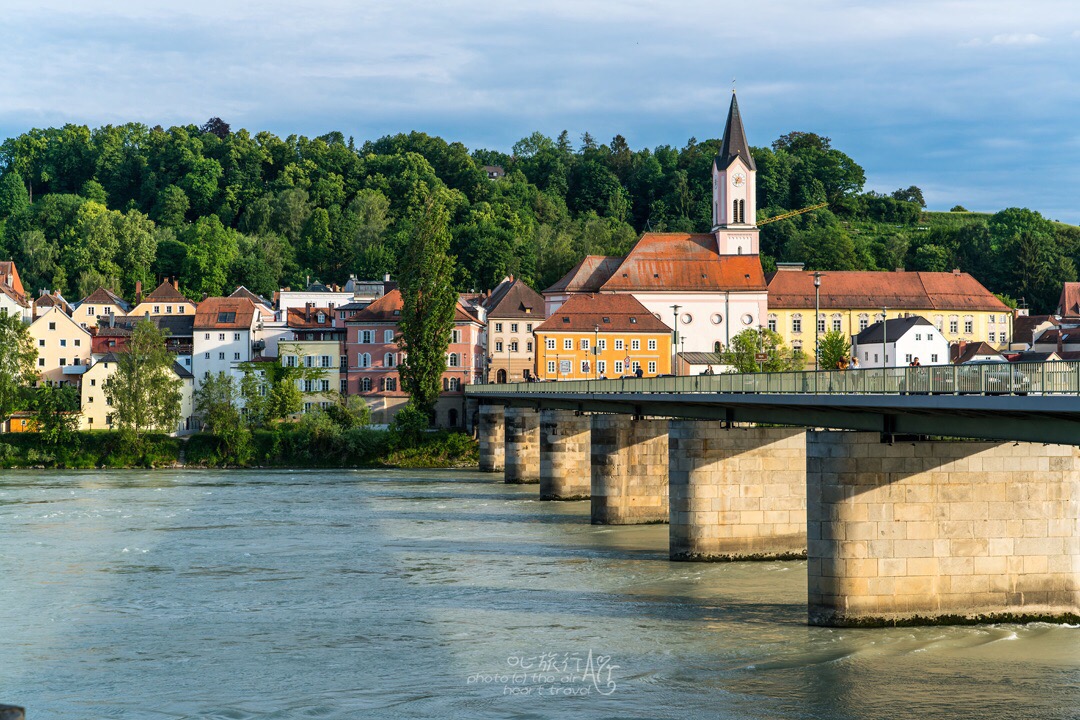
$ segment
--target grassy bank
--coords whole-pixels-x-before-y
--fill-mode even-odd
[[[319,433],[295,425],[283,425],[271,430],[259,430],[251,433],[248,443],[239,454],[223,438],[203,433],[182,439],[159,435],[145,436],[140,445],[129,435],[117,432],[96,431],[76,433],[70,442],[48,447],[36,433],[17,433],[0,435],[0,468],[140,468],[167,467],[179,464],[190,467],[379,467],[420,468],[471,467],[477,463],[478,449],[475,440],[462,433],[441,431],[422,434],[418,440],[407,442],[391,431],[356,428],[343,431]]]

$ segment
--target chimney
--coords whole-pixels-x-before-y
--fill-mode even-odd
[[[955,268],[952,270],[952,274],[956,275],[954,276],[959,276],[961,272],[959,268]]]
[[[110,313],[108,316],[109,323],[109,327],[111,328],[115,327],[115,315]]]
[[[143,294],[142,283],[141,281],[137,280],[135,284],[135,304],[137,305],[141,303]]]
[[[391,281],[391,277],[390,273],[385,273],[383,278],[384,282],[389,282]]]
[[[174,289],[178,292],[178,279],[174,276],[172,279],[172,285]]]
[[[311,315],[311,309],[313,303],[309,302],[305,304],[305,321],[310,321]]]
[[[1063,343],[1065,334],[1063,330],[1059,329],[1057,332],[1057,353],[1060,355],[1063,351]]]

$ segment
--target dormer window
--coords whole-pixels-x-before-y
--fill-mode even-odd
[[[631,324],[636,324],[636,317],[631,317],[630,316],[629,321]]]
[[[610,324],[610,317],[603,317],[602,320],[603,323]]]
[[[563,317],[562,318],[562,322],[568,324],[570,323],[570,318],[566,316],[565,316]]]
[[[317,316],[317,321],[320,325],[321,324],[325,322],[325,314],[320,312]]]
[[[223,323],[230,324],[236,321],[236,312],[219,312],[217,318],[217,323]]]

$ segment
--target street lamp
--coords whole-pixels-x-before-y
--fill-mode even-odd
[[[594,326],[594,336],[593,353],[594,357],[593,362],[593,369],[594,379],[598,379],[598,352],[599,354],[598,337],[599,327],[598,324]]]
[[[820,350],[819,338],[820,322],[820,294],[821,278],[824,274],[816,270],[813,274],[813,282],[815,289],[815,316],[814,320],[815,334],[815,370],[820,370],[819,350]]]
[[[882,390],[883,395],[886,391],[887,369],[887,314],[887,307],[883,306],[882,310],[883,338],[882,361],[883,359],[882,374],[883,379]]]
[[[677,304],[670,306],[673,310],[674,322],[673,354],[674,356],[672,365],[673,367],[673,373],[676,377],[678,373],[677,355],[679,346],[678,316],[678,312],[681,306]]]

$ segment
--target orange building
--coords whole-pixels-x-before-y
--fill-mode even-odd
[[[555,313],[536,328],[537,350],[536,375],[542,380],[599,379],[633,375],[640,369],[643,377],[670,374],[672,365],[672,330],[631,295],[615,294],[571,295]]]

